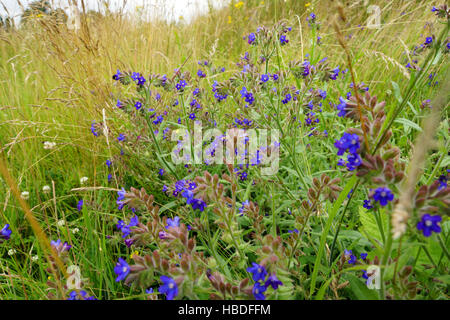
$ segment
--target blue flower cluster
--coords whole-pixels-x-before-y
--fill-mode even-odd
[[[358,152],[360,148],[359,137],[357,134],[344,133],[340,140],[336,140],[334,145],[338,150],[337,155],[342,156],[347,150],[348,152],[347,161],[346,165],[348,170],[352,171],[356,168],[362,164],[362,160]],[[343,159],[339,160],[338,165],[343,165]]]
[[[256,300],[265,300],[265,296],[264,293],[270,285],[275,290],[277,290],[279,286],[284,284],[276,277],[277,276],[273,273],[266,278],[268,273],[264,266],[258,264],[253,262],[251,267],[247,268],[247,271],[252,274],[252,277],[255,282],[253,287],[252,292]]]

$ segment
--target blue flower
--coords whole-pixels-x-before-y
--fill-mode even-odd
[[[164,227],[167,229],[175,227],[179,227],[180,225],[180,219],[177,215],[174,219],[169,218],[168,220],[167,218],[167,225]]]
[[[9,240],[12,232],[10,229],[10,225],[8,224],[6,224],[0,231],[0,239],[7,240]]]
[[[146,79],[142,76],[140,76],[137,80],[137,85],[139,86],[143,86],[146,81]]]
[[[125,196],[126,192],[124,188],[121,189],[121,190],[117,192],[118,196],[116,203],[118,204],[118,210],[121,210],[124,206],[125,204],[123,200],[125,199]]]
[[[160,280],[164,283],[159,287],[158,291],[163,294],[166,294],[166,299],[169,300],[173,300],[178,294],[178,287],[175,281],[171,278],[164,275],[160,277]]]
[[[78,211],[81,211],[84,203],[82,199],[78,201],[77,207]]]
[[[194,112],[189,114],[189,118],[192,120],[196,119],[196,115]]]
[[[185,80],[180,80],[176,85],[176,89],[179,91],[183,91],[186,86],[186,84],[187,84]]]
[[[256,300],[265,300],[265,297],[263,293],[267,290],[267,287],[263,285],[258,282],[256,282],[253,287],[252,292]]]
[[[67,243],[67,242],[62,243],[61,239],[59,239],[56,241],[51,240],[50,245],[58,252],[69,251],[69,250],[72,246]]]
[[[202,213],[203,212],[207,205],[206,204],[203,200],[199,199],[192,199],[190,204],[191,204],[193,210],[199,209]]]
[[[347,159],[347,167],[349,171],[353,171],[356,167],[360,166],[362,162],[361,157],[358,155],[360,154],[348,154]]]
[[[121,132],[117,138],[119,142],[126,140],[125,139],[124,133],[123,135]]]
[[[265,283],[265,287],[268,287],[270,285],[275,290],[279,288],[277,287],[284,284],[278,279],[274,273],[268,277],[268,278]]]
[[[82,290],[79,291],[79,294],[74,290],[70,292],[69,297],[67,300],[98,300],[93,296],[88,296],[86,291]]]
[[[373,196],[374,200],[379,202],[381,206],[385,206],[389,203],[388,202],[393,200],[394,198],[394,196],[390,189],[386,187],[380,187],[376,189],[374,194]]]
[[[341,117],[345,117],[346,113],[346,111],[345,109],[347,105],[346,101],[341,97],[339,99],[340,103],[335,107],[339,110],[338,116]]]
[[[448,177],[445,175],[441,175],[438,180],[439,181],[439,185],[438,190],[439,190],[443,189],[447,187]]]
[[[364,202],[363,207],[367,209],[368,210],[372,209],[373,207],[372,201],[370,199],[368,200],[364,200]]]
[[[356,255],[355,257],[352,253],[352,250],[345,250],[344,253],[345,257],[350,259],[349,260],[348,263],[351,264],[355,264],[357,260]]]
[[[125,279],[130,272],[130,267],[126,261],[124,259],[120,258],[119,259],[114,269],[114,272],[118,275],[116,279],[116,282],[119,282]]]
[[[279,39],[281,45],[284,45],[288,43],[289,41],[286,36],[287,35],[281,35]]]
[[[427,44],[431,44],[433,40],[433,38],[431,37],[427,37],[425,41],[426,46]]]
[[[361,253],[360,256],[362,260],[365,260],[367,258],[368,254],[366,253]]]
[[[269,75],[265,74],[261,75],[261,82],[265,83],[266,82],[269,80]]]
[[[137,215],[136,215],[130,219],[130,222],[128,226],[131,227],[137,226],[139,223]]]
[[[97,137],[98,136],[98,132],[96,132],[96,128],[95,124],[96,124],[94,120],[91,125],[91,131],[93,135]]]
[[[134,106],[135,106],[136,110],[138,110],[142,107],[142,103],[139,101],[137,101]]]
[[[439,233],[441,232],[441,228],[438,223],[442,220],[442,217],[438,215],[434,215],[432,216],[429,214],[424,214],[421,219],[422,220],[417,223],[417,228],[418,230],[422,230],[424,236],[427,237],[431,236],[432,232]]]
[[[340,70],[339,71],[339,66],[337,67],[334,69],[333,68],[331,75],[330,73],[330,77],[332,80],[336,80],[339,74]]]
[[[201,78],[206,77],[206,75],[200,68],[197,73],[197,76]]]
[[[250,33],[247,37],[248,41],[248,45],[249,43],[250,45],[254,43],[256,39],[256,37],[255,33]]]
[[[108,167],[109,169],[112,163],[111,160],[107,159],[109,160],[106,160],[106,164]]]
[[[160,176],[163,176],[164,172],[165,172],[164,169],[161,168],[161,170],[160,168],[158,172]]]
[[[255,282],[258,281],[264,281],[267,274],[265,267],[253,262],[252,265],[254,266],[247,268],[248,273],[249,272],[252,273],[252,277]]]
[[[122,74],[121,73],[119,69],[118,68],[116,74],[114,74],[112,78],[117,81],[118,80],[120,79]]]
[[[355,154],[360,147],[359,140],[359,136],[356,134],[350,134],[345,132],[343,136],[342,136],[340,140],[336,140],[334,146],[339,149],[337,155],[343,155],[348,149],[349,153]]]

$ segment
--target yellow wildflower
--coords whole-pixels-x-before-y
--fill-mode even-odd
[[[239,2],[235,4],[235,6],[237,9],[241,8],[244,4],[244,2],[243,1],[239,1]]]

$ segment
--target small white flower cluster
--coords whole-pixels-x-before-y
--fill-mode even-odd
[[[25,200],[28,200],[29,198],[29,192],[27,191],[23,191],[21,194],[21,198]]]
[[[84,177],[80,178],[80,184],[83,185],[88,181],[88,177]]]
[[[48,150],[53,149],[56,145],[56,143],[55,142],[45,141],[44,144],[44,149]]]
[[[42,189],[43,193],[46,194],[50,193],[51,189],[49,185],[45,185]]]

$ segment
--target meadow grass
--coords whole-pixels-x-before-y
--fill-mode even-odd
[[[275,1],[247,1],[242,5],[231,4],[194,19],[191,23],[147,22],[127,17],[120,13],[83,16],[81,29],[75,32],[47,17],[34,18],[26,25],[14,30],[0,30],[0,148],[8,168],[20,191],[28,191],[30,209],[49,239],[64,239],[77,250],[70,252],[70,261],[81,268],[87,287],[99,299],[129,299],[145,297],[115,281],[114,267],[118,254],[128,258],[132,252],[122,247],[120,237],[107,238],[115,232],[115,222],[124,215],[116,209],[116,191],[125,185],[145,188],[162,208],[160,212],[174,216],[179,212],[159,194],[163,184],[156,171],[162,166],[154,156],[155,150],[138,149],[118,166],[111,183],[108,183],[105,162],[120,151],[116,144],[95,139],[90,130],[92,120],[102,121],[105,113],[111,138],[134,127],[128,116],[118,114],[111,95],[117,92],[111,77],[117,70],[171,74],[174,69],[181,66],[195,76],[198,60],[207,59],[227,68],[224,73],[209,78],[209,82],[229,76],[237,70],[235,63],[245,51],[252,51],[242,37],[262,25],[271,26],[284,18],[292,28],[289,46],[284,47],[276,63],[280,69],[287,66],[290,60],[303,60],[307,53],[312,62],[328,56],[330,66],[348,67],[346,54],[338,40],[337,32],[332,23],[338,11],[333,1]],[[381,27],[377,29],[364,28],[370,15],[363,2],[343,1],[345,22],[337,20],[351,55],[351,63],[358,83],[363,81],[377,95],[378,101],[386,101],[386,111],[394,110],[405,97],[412,75],[405,65],[414,58],[404,53],[423,41],[430,34],[438,34],[445,25],[437,22],[431,8],[435,1],[381,1],[374,1],[382,9]],[[22,209],[3,178],[0,188],[1,222],[10,224],[15,237],[0,245],[0,298],[5,299],[46,299],[53,276],[47,270],[44,252],[25,217]],[[319,297],[337,298],[337,294],[326,291],[327,277],[332,271],[324,266],[331,257],[326,241],[332,241],[338,227],[333,217],[345,215],[340,209],[347,194],[343,192],[334,205],[328,203],[320,208],[325,214],[312,217],[316,227],[304,240],[311,247],[301,252],[312,266],[310,272],[313,278],[301,278],[301,297],[313,298],[319,289]],[[394,122],[391,144],[402,148],[401,162],[407,164],[414,142],[426,113],[420,107],[422,101],[435,97],[438,87],[428,85],[426,77],[416,83],[405,106]],[[292,191],[295,199],[301,177],[307,188],[318,175],[330,172],[326,154],[336,153],[323,143],[323,162],[310,160],[304,144],[301,150],[291,150],[292,167],[279,176],[279,183],[272,187],[286,193]],[[447,98],[439,130],[445,134],[427,159],[418,184],[428,184],[436,179],[437,167],[448,167],[448,102]],[[272,190],[272,211],[279,214],[298,203],[294,198],[284,203],[281,195]],[[436,81],[443,82],[448,71],[448,59],[440,57],[433,60],[433,70],[437,75]],[[324,126],[343,132],[345,128],[330,111],[322,117]],[[344,235],[351,237],[360,224],[357,214],[346,217]],[[336,101],[348,91],[343,82],[327,89],[329,100]],[[317,15],[321,27],[310,29],[305,19],[312,11]],[[232,109],[214,110],[217,119],[232,120]],[[448,297],[437,287],[430,287],[428,294],[433,299]],[[230,248],[216,241],[218,254],[222,257],[228,257]],[[433,260],[426,252],[414,251],[424,262]],[[55,149],[43,149],[46,141],[56,142]],[[261,193],[254,196],[262,202],[268,194]],[[76,208],[80,198],[85,204],[80,212]],[[340,237],[337,245],[340,253],[344,248]],[[49,193],[43,193],[42,189],[47,184],[51,188]],[[288,173],[299,169],[298,179]],[[82,177],[90,178],[84,185],[79,184]],[[12,248],[17,252],[10,256],[7,252]],[[347,297],[362,298],[352,292]],[[350,182],[346,186],[348,191],[354,187]],[[438,245],[431,245],[436,252],[440,250]],[[321,36],[321,45],[316,42],[317,36]],[[443,264],[448,272],[448,260]],[[439,253],[445,262],[445,253]],[[272,231],[277,234],[275,223]]]

